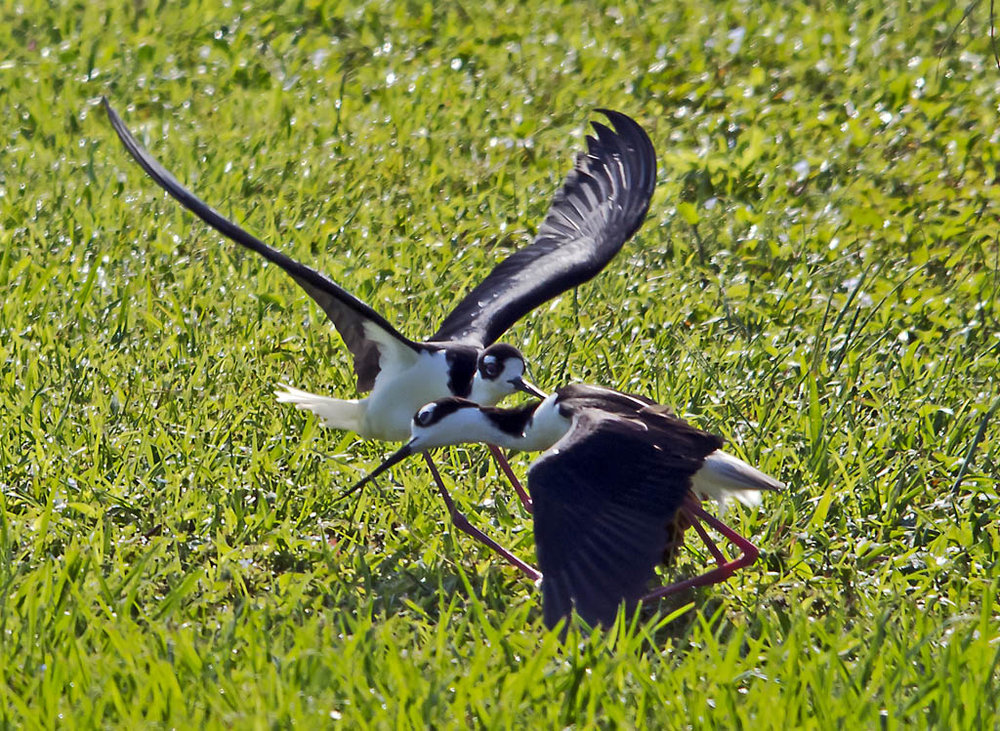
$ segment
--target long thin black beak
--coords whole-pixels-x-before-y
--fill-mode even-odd
[[[343,499],[359,490],[369,482],[373,480],[387,470],[414,453],[413,443],[417,440],[413,439],[402,447],[389,457],[373,471],[350,488],[341,493],[338,501]]]
[[[547,397],[547,395],[535,386],[522,377],[519,377],[510,381],[516,390],[526,393],[535,397],[543,399]]]

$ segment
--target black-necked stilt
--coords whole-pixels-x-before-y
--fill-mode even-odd
[[[456,396],[489,406],[517,390],[543,395],[524,379],[525,359],[514,346],[494,342],[514,323],[537,306],[596,275],[611,260],[644,220],[655,184],[656,169],[655,150],[643,129],[625,114],[601,109],[615,129],[593,122],[596,137],[587,137],[587,151],[577,155],[576,163],[556,195],[533,243],[505,259],[458,304],[428,341],[413,341],[398,332],[385,318],[324,275],[269,246],[214,210],[184,187],[139,144],[105,98],[104,105],[118,137],[146,173],[181,204],[219,232],[284,269],[327,314],[353,355],[358,391],[371,393],[364,399],[340,400],[289,388],[278,393],[279,400],[316,413],[326,426],[351,430],[366,438],[399,441],[409,438],[411,416],[420,406],[442,397]],[[499,449],[489,447],[529,510],[530,502]],[[465,530],[464,518],[448,502],[457,526]]]
[[[701,508],[700,499],[713,498],[723,505],[729,497],[749,505],[759,504],[761,490],[781,490],[784,485],[721,449],[724,440],[690,425],[649,399],[595,386],[570,384],[539,402],[510,409],[483,407],[461,398],[447,398],[422,407],[413,418],[411,440],[353,488],[358,488],[406,456],[435,447],[477,440],[524,451],[545,451],[529,468],[528,485],[533,502],[536,549],[541,578],[544,620],[551,627],[574,609],[588,624],[610,625],[623,601],[629,611],[640,601],[659,598],[683,589],[720,582],[757,559],[757,547]],[[703,574],[650,592],[648,586],[674,539],[677,519],[690,523],[709,547],[719,566]],[[741,550],[740,558],[728,560],[699,522],[705,521]]]

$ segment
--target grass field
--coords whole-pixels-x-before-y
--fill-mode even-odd
[[[1000,74],[989,45],[989,3],[893,2],[555,2],[546,4],[296,1],[281,3],[49,3],[27,0],[0,8],[0,93],[5,141],[0,172],[0,727],[473,726],[477,727],[990,728],[1000,723],[1000,617],[998,603],[1000,424]],[[650,395],[729,440],[731,450],[791,485],[757,511],[732,510],[730,522],[764,548],[760,561],[725,584],[698,591],[600,634],[571,633],[565,646],[542,625],[539,592],[450,525],[425,469],[416,461],[347,503],[336,497],[393,446],[361,441],[273,401],[278,382],[345,397],[355,392],[349,355],[317,309],[285,274],[213,233],[157,190],[120,147],[98,103],[106,94],[146,146],[202,197],[262,237],[332,276],[412,336],[425,335],[496,261],[529,241],[599,106],[621,109],[645,125],[659,153],[659,183],[646,226],[599,278],[521,321],[508,335],[533,362],[532,378],[544,388],[584,380]],[[480,447],[440,453],[469,517],[533,561],[531,522]],[[707,559],[689,552],[676,571],[694,573]]]

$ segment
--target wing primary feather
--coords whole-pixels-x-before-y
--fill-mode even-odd
[[[235,242],[255,252],[287,272],[323,310],[338,330],[354,357],[359,389],[370,390],[379,371],[378,360],[378,345],[366,337],[364,331],[365,321],[383,330],[402,347],[418,351],[419,345],[401,334],[382,316],[365,303],[336,284],[323,274],[291,258],[260,240],[218,212],[186,188],[151,155],[135,138],[105,97],[103,103],[113,128],[126,149],[143,170],[162,188],[183,206],[207,224]]]
[[[678,459],[673,449],[663,449],[658,440],[671,437],[666,432],[652,430],[637,420],[626,418],[617,409],[645,410],[645,402],[625,395],[610,401],[605,390],[581,386],[559,391],[575,404],[572,429],[530,467],[528,479],[534,506],[535,537],[543,585],[552,576],[559,576],[559,590],[568,592],[579,615],[592,624],[612,622],[622,601],[631,610],[646,592],[671,538],[667,527],[691,488],[691,475],[700,468],[703,458]],[[674,424],[676,439],[691,441],[691,448],[707,453],[715,449],[715,439],[705,433],[700,442]],[[553,616],[566,609],[564,600],[556,609],[545,608],[546,616]]]
[[[561,574],[554,573],[550,576],[543,576],[542,583],[543,619],[547,627],[552,628],[563,618],[568,618],[572,610],[572,600],[565,579]]]
[[[603,269],[641,225],[646,215],[655,185],[656,155],[651,142],[643,129],[625,114],[598,109],[613,123],[614,131],[599,122],[592,123],[597,137],[586,137],[586,150],[576,156],[574,165],[556,194],[532,244],[515,252],[501,263],[455,307],[432,337],[432,341],[461,341],[479,345],[492,343],[515,322],[543,303],[592,278]]]

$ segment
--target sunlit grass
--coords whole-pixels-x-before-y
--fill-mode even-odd
[[[6,144],[0,163],[0,636],[0,719],[9,726],[252,726],[331,723],[394,725],[755,727],[992,727],[1000,684],[998,469],[1000,76],[988,47],[988,7],[939,4],[641,3],[496,4],[299,2],[284,5],[28,3],[0,9]],[[543,388],[584,380],[651,395],[729,440],[731,449],[792,486],[755,513],[735,508],[730,520],[763,547],[762,559],[727,583],[681,598],[605,633],[559,638],[542,627],[538,591],[451,527],[426,473],[416,462],[347,503],[336,497],[383,455],[385,447],[319,428],[312,418],[274,403],[272,389],[281,381],[332,394],[353,394],[350,357],[312,304],[284,274],[209,231],[156,189],[121,149],[98,104],[106,94],[146,146],[203,197],[268,241],[325,271],[414,337],[429,334],[455,301],[503,256],[528,242],[599,106],[624,110],[646,126],[659,153],[660,176],[648,223],[602,276],[512,328]],[[464,510],[525,559],[534,556],[530,521],[478,448],[441,454]]]

